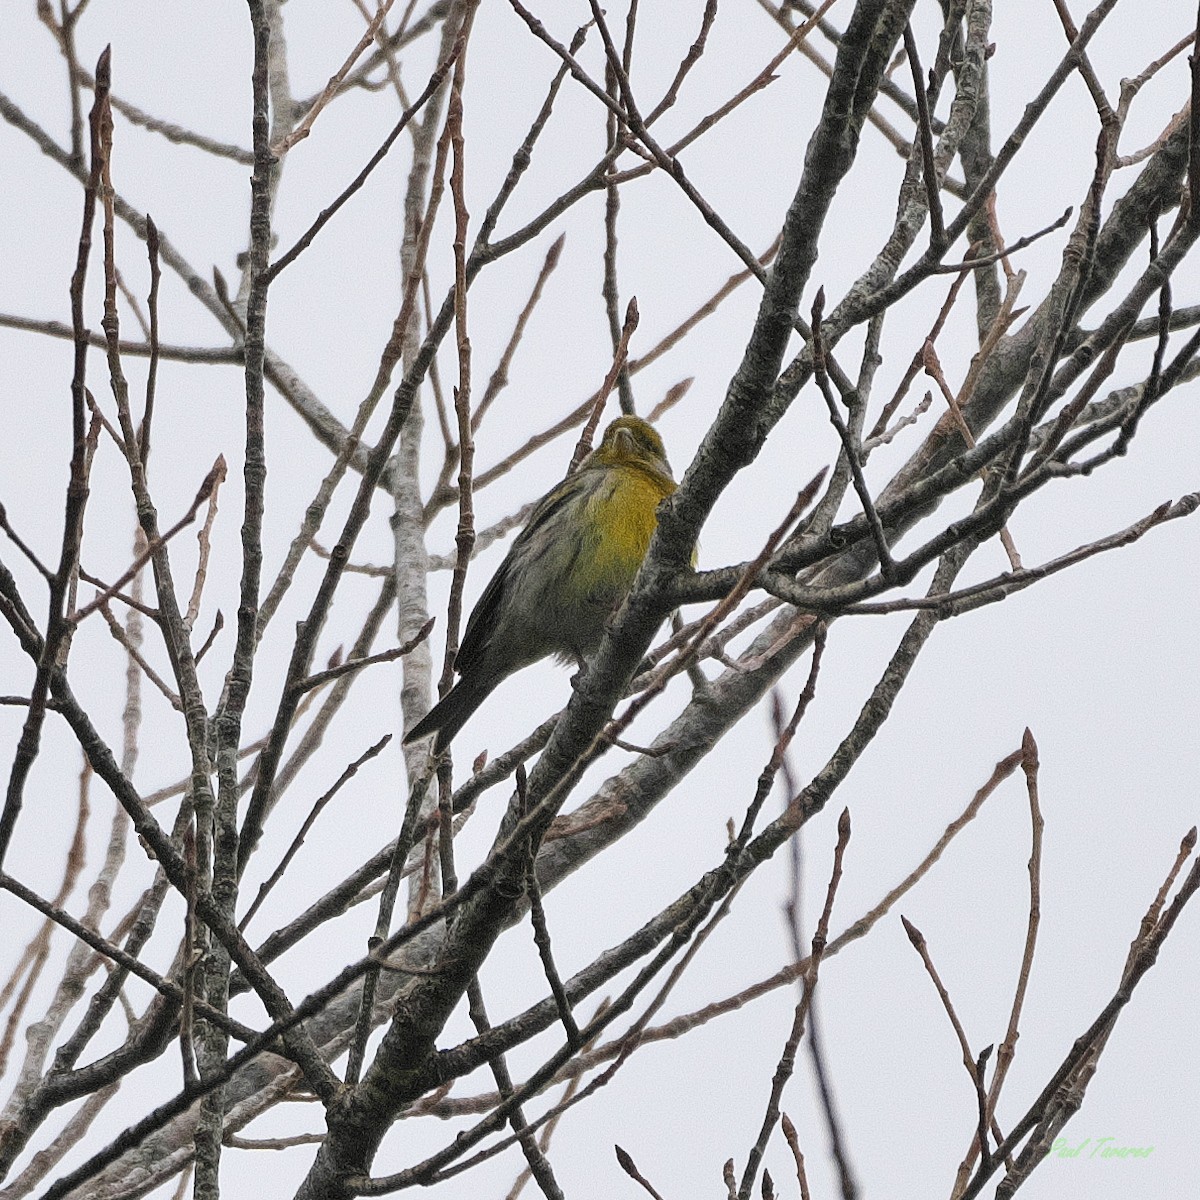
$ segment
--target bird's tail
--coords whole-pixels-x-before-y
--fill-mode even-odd
[[[441,753],[496,685],[493,680],[482,684],[476,680],[463,678],[405,735],[404,742],[408,744],[436,732],[437,736],[434,746],[435,753]]]

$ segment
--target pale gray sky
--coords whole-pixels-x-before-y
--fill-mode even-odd
[[[1045,836],[1039,948],[1000,1124],[1012,1123],[1114,991],[1129,942],[1197,813],[1197,525],[1184,520],[936,630],[889,722],[824,814],[803,829],[807,913],[823,898],[838,813],[848,804],[855,827],[831,927],[839,932],[909,871],[1029,726],[1039,743]],[[974,1127],[974,1096],[937,997],[894,913],[823,969],[819,997],[826,1051],[856,1172],[866,1197],[946,1194]],[[612,1158],[618,1141],[666,1198],[722,1194],[721,1163],[745,1164],[791,1018],[794,993],[782,990],[681,1040],[642,1050],[603,1092],[560,1124],[550,1156],[568,1197],[637,1195]],[[1119,1024],[1067,1139],[1155,1147],[1146,1160],[1061,1159],[1043,1164],[1024,1191],[1037,1198],[1182,1195],[1194,1171],[1200,916],[1188,910]],[[271,291],[267,340],[347,424],[371,379],[397,307],[400,210],[408,147],[405,143]],[[601,198],[592,198],[470,291],[475,388],[482,389],[552,237],[567,231],[565,254],[480,441],[476,469],[484,469],[597,387],[611,358],[601,299]],[[546,899],[564,973],[623,938],[722,858],[727,817],[739,820],[772,741],[766,707],[740,727],[633,833]],[[1008,780],[900,909],[924,931],[975,1051],[1002,1038],[1025,932],[1030,819],[1020,775]],[[94,3],[80,25],[79,60],[90,66],[111,41],[115,93],[157,116],[245,146],[249,141],[249,22],[239,4]],[[1199,485],[1200,410],[1191,384],[1150,412],[1127,460],[1040,493],[1011,523],[1012,537],[1030,566],[1123,527]],[[775,81],[683,160],[702,193],[756,252],[770,243],[795,184],[825,86],[811,64],[793,55]],[[151,481],[165,524],[183,511],[218,452],[232,463],[214,535],[214,565],[198,630],[236,611],[242,372],[162,364]],[[69,443],[70,344],[0,327],[1,498],[11,521],[47,561],[56,561]],[[249,169],[135,129],[117,117],[114,183],[206,278],[215,265],[233,282],[245,236]],[[10,124],[0,124],[0,313],[64,321],[81,209],[77,186]],[[659,173],[623,190],[620,285],[641,307],[632,354],[642,353],[740,266],[675,187]],[[492,196],[556,66],[503,4],[485,4],[471,39],[466,105],[468,199],[475,222]],[[837,452],[820,396],[804,391],[756,464],[726,492],[702,536],[701,567],[750,559],[800,487]],[[1070,78],[999,189],[1000,224],[1010,242],[1080,204],[1092,169],[1096,118],[1082,81]],[[259,938],[380,846],[395,828],[403,795],[398,737],[314,829],[296,871],[252,927]],[[696,383],[660,426],[679,476],[716,411],[751,323],[758,295],[747,285],[673,352],[635,377],[640,412],[686,375]],[[777,970],[790,954],[780,909],[788,879],[782,852],[748,884],[668,1004],[666,1015],[687,1011]],[[395,117],[394,103],[364,93],[332,105],[288,159],[276,216],[285,248],[365,161]],[[832,626],[818,693],[791,756],[803,784],[848,731],[908,618],[846,617]],[[876,253],[890,226],[902,161],[872,128],[830,219],[813,276],[834,302]],[[57,879],[73,822],[79,753],[61,722],[51,718],[6,869],[33,886]],[[264,864],[276,862],[307,808],[346,764],[385,732],[400,733],[398,667],[370,673],[265,839]],[[780,30],[749,0],[725,0],[704,57],[663,130],[667,140],[752,76],[781,44]],[[1051,4],[999,4],[993,26],[992,108],[999,139],[1010,129],[1066,45]],[[31,4],[10,5],[0,46],[0,89],[61,142],[68,132],[64,70]],[[329,458],[275,392],[268,392],[268,582]],[[509,231],[593,165],[603,134],[597,102],[568,81],[539,153],[499,231]],[[483,746],[497,754],[569,698],[568,673],[544,663],[502,686],[454,745],[460,777]],[[1109,93],[1188,32],[1190,15],[1169,0],[1125,0],[1093,43],[1092,62]],[[353,6],[285,5],[293,95],[316,92],[362,30]],[[87,569],[113,577],[127,560],[133,517],[123,465],[108,443],[97,458],[83,554]],[[72,683],[111,744],[120,745],[122,653],[94,616],[72,649]],[[643,3],[633,81],[656,97],[694,34],[700,6]],[[482,979],[494,1021],[545,994],[527,925],[504,936]],[[306,1147],[272,1155],[227,1153],[222,1171],[229,1200],[290,1195],[313,1156]],[[373,912],[366,905],[315,950],[282,959],[276,976],[296,999],[360,953]],[[185,773],[180,719],[152,694],[136,781],[146,794]],[[945,293],[940,280],[904,302],[888,328],[876,393],[889,395]],[[481,529],[550,485],[571,454],[562,438],[476,499]],[[132,1077],[88,1137],[94,1149],[178,1086],[178,1058],[171,1054]],[[1187,99],[1186,54],[1147,86],[1122,137],[1122,153],[1146,145]],[[814,1197],[836,1194],[806,1059],[783,1102],[801,1131]],[[267,728],[300,601],[294,597],[273,627],[246,721],[248,739]],[[224,346],[217,325],[168,271],[163,282],[163,341]],[[396,1126],[375,1163],[376,1174],[402,1168],[451,1138],[451,1126],[428,1119]],[[522,1162],[513,1151],[443,1191],[449,1197],[503,1196]],[[457,844],[461,872],[487,847],[505,801],[491,792]],[[1018,256],[1034,303],[1058,267],[1065,230]],[[948,377],[961,381],[975,344],[966,307],[938,343]],[[0,978],[34,926],[27,910],[1,896]],[[375,586],[351,580],[342,627],[327,628],[318,660],[351,636]],[[869,478],[880,486],[918,445],[930,419],[870,459]],[[9,634],[0,635],[0,693],[27,690],[32,672]],[[289,1105],[254,1123],[252,1136],[319,1128],[319,1113]],[[145,249],[121,228],[117,256],[131,290],[146,293]],[[382,500],[354,558],[386,563],[391,543]],[[630,735],[646,742],[686,696],[679,682]],[[431,256],[436,296],[449,280],[448,197]],[[99,862],[112,798],[95,785],[89,856]],[[786,1147],[777,1137],[766,1159],[782,1196],[797,1194]],[[213,704],[233,638],[229,623],[202,674]],[[6,541],[0,548],[41,619],[45,594]],[[567,39],[587,7],[539,6],[555,34]],[[1177,307],[1200,301],[1200,274],[1193,260],[1173,280]],[[472,603],[504,551],[497,545],[474,564],[466,589]],[[1131,349],[1112,384],[1143,377],[1154,344]],[[995,542],[975,556],[964,582],[1005,569]],[[441,664],[446,573],[433,584],[435,663]],[[426,44],[404,68],[410,94],[422,87],[433,49]],[[21,729],[21,710],[0,707],[6,763]],[[113,905],[121,913],[150,877],[140,860]],[[90,358],[89,385],[111,414],[103,356]],[[87,320],[100,328],[99,256],[92,257]],[[453,517],[441,516],[430,533],[432,552],[452,548]],[[543,1041],[512,1056],[517,1077],[549,1053]],[[926,66],[934,48],[930,4],[917,13]],[[783,684],[789,707],[806,679],[806,655]],[[470,1028],[458,1013],[440,1043],[454,1045]],[[181,565],[195,558],[190,531],[174,549]],[[153,943],[164,966],[178,923]],[[455,374],[449,341],[439,363],[448,387]],[[849,337],[838,354],[856,365],[860,339]],[[306,601],[318,571],[307,567],[297,587]],[[441,454],[430,420],[430,482]],[[137,396],[145,362],[125,362]],[[911,127],[886,100],[879,108],[906,133]],[[258,1006],[243,998],[234,1012],[257,1022]],[[1116,175],[1110,197],[1126,189],[1134,166]],[[122,335],[138,336],[126,306]]]

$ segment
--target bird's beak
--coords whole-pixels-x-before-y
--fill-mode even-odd
[[[614,448],[624,456],[629,456],[633,455],[635,448],[635,442],[632,433],[626,429],[619,429],[616,434],[616,444]]]

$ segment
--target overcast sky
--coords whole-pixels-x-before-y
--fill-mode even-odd
[[[841,807],[851,807],[854,831],[831,928],[838,933],[901,880],[1030,727],[1040,748],[1044,847],[1039,948],[1000,1124],[1014,1121],[1113,993],[1130,940],[1198,812],[1196,519],[1181,521],[936,630],[889,722],[825,812],[802,831],[807,914],[820,907]],[[974,1128],[974,1096],[937,997],[894,913],[823,968],[818,996],[825,1046],[856,1173],[867,1196],[945,1195]],[[785,988],[679,1041],[641,1050],[604,1091],[559,1126],[550,1155],[568,1197],[638,1195],[611,1154],[618,1141],[666,1198],[723,1194],[720,1165],[732,1155],[740,1171],[759,1125],[796,996]],[[1180,1196],[1195,1178],[1200,916],[1188,909],[1118,1026],[1067,1139],[1154,1148],[1141,1160],[1055,1159],[1034,1174],[1026,1196]],[[481,471],[594,391],[612,358],[601,299],[602,199],[591,198],[469,293],[476,389],[490,374],[551,240],[565,230],[565,253],[478,445]],[[398,305],[398,229],[409,146],[405,143],[271,292],[267,341],[345,424],[369,386]],[[627,935],[721,859],[727,818],[739,819],[773,741],[767,705],[737,728],[642,826],[546,899],[564,974]],[[1018,772],[899,908],[923,930],[975,1050],[1002,1039],[1025,934],[1030,815]],[[148,112],[228,142],[249,145],[249,23],[240,4],[93,2],[79,28],[79,59],[88,66],[112,43],[114,92]],[[228,623],[202,673],[213,705],[233,641],[241,493],[241,369],[162,364],[151,483],[165,524],[178,518],[219,452],[232,464],[214,535],[214,566],[197,629],[207,632],[219,607]],[[1121,528],[1200,485],[1198,390],[1190,384],[1148,414],[1129,457],[1086,479],[1047,488],[1013,518],[1010,533],[1029,566]],[[756,252],[770,244],[798,177],[825,85],[812,64],[793,55],[773,83],[682,159],[699,188]],[[0,327],[0,498],[13,525],[47,562],[56,562],[69,448],[71,343]],[[236,284],[248,209],[248,168],[139,130],[117,116],[114,185],[207,278],[215,265]],[[65,322],[81,210],[78,186],[11,124],[0,123],[0,313]],[[661,172],[622,192],[620,286],[642,311],[631,354],[642,354],[740,266]],[[504,4],[489,3],[476,19],[465,100],[468,194],[474,222],[491,198],[556,66]],[[804,390],[757,463],[724,494],[701,540],[701,567],[750,559],[805,482],[837,454],[819,395]],[[1083,82],[1071,78],[999,190],[1000,223],[1009,242],[1048,224],[1087,193],[1097,121]],[[404,793],[398,737],[311,835],[297,870],[252,926],[259,939],[392,836]],[[681,476],[736,369],[758,298],[746,285],[693,335],[634,379],[640,413],[686,376],[696,383],[660,427]],[[788,962],[785,853],[750,881],[667,1005],[667,1017],[736,991]],[[289,246],[367,158],[395,118],[394,97],[360,93],[332,105],[288,159],[276,215],[280,247]],[[832,626],[817,695],[792,752],[792,771],[803,785],[848,731],[909,618],[845,617]],[[835,301],[873,257],[890,227],[903,162],[872,127],[830,218],[812,280]],[[49,893],[59,876],[74,817],[80,754],[61,723],[50,720],[6,870]],[[370,743],[401,728],[398,667],[368,676],[264,843],[263,874],[285,848],[309,804]],[[683,130],[753,75],[782,43],[779,28],[751,0],[727,0],[664,138]],[[1005,136],[1066,46],[1052,4],[999,4],[993,28],[992,109],[997,141]],[[267,580],[271,580],[329,456],[275,391],[268,394]],[[0,45],[0,89],[62,144],[70,122],[62,64],[31,4],[10,4]],[[597,102],[568,82],[532,170],[499,228],[505,234],[592,166],[604,136]],[[568,672],[544,663],[502,686],[454,744],[460,778],[483,747],[496,755],[569,699]],[[1092,60],[1109,95],[1189,31],[1187,7],[1167,0],[1125,0],[1093,43]],[[354,6],[292,2],[284,7],[293,95],[317,92],[362,31]],[[113,578],[127,563],[134,522],[125,469],[109,443],[97,457],[83,551],[86,569]],[[123,655],[95,616],[72,647],[71,682],[111,744],[120,745]],[[643,4],[633,79],[656,98],[694,34],[700,5]],[[527,926],[504,935],[482,978],[494,1022],[546,992]],[[222,1177],[229,1200],[291,1194],[313,1157],[306,1147],[272,1155],[226,1153]],[[559,439],[475,500],[481,529],[542,492],[564,471],[574,439]],[[269,725],[293,627],[319,575],[310,565],[272,631],[247,714],[247,741]],[[186,773],[181,723],[151,694],[136,781],[145,795]],[[887,331],[876,393],[889,396],[945,294],[941,281],[900,306]],[[1147,86],[1122,137],[1122,153],[1150,143],[1187,99],[1186,53]],[[277,977],[295,1000],[361,952],[373,905],[341,925],[327,963],[308,951],[280,960]],[[129,1079],[89,1137],[93,1150],[179,1084],[176,1056]],[[835,1191],[806,1059],[783,1101],[801,1132],[815,1198]],[[162,340],[224,347],[219,327],[169,271],[163,281]],[[374,1171],[398,1170],[448,1141],[454,1129],[430,1120],[396,1126]],[[447,1197],[503,1196],[522,1162],[514,1151],[444,1189]],[[976,345],[969,305],[955,314],[938,345],[948,376],[960,382]],[[492,792],[459,841],[460,876],[488,846],[505,801]],[[356,578],[316,657],[353,637],[376,584]],[[10,895],[0,895],[0,980],[35,924]],[[1020,254],[1033,304],[1057,270],[1067,231]],[[27,691],[33,675],[13,637],[0,634],[0,693]],[[919,444],[928,420],[871,458],[869,477],[880,487]],[[254,1137],[319,1127],[319,1113],[288,1104],[248,1129]],[[392,546],[382,497],[354,559],[385,564]],[[122,227],[117,256],[131,291],[146,295],[145,249]],[[646,742],[686,700],[680,680],[630,736]],[[99,862],[113,800],[96,785],[88,853]],[[0,550],[41,619],[45,593],[6,540]],[[449,281],[450,226],[442,219],[431,256],[435,297]],[[587,7],[537,6],[556,36],[568,39]],[[784,1196],[797,1195],[786,1145],[778,1138],[766,1160]],[[1174,278],[1176,306],[1200,303],[1200,271],[1192,260]],[[1121,362],[1114,386],[1144,377],[1154,344],[1144,341]],[[505,542],[479,557],[466,585],[470,604],[500,559]],[[421,89],[434,52],[426,43],[404,62],[410,95]],[[971,561],[964,583],[1006,569],[995,541]],[[435,664],[441,661],[446,572],[432,584]],[[122,913],[151,876],[138,860],[112,908]],[[6,762],[21,730],[21,710],[0,707]],[[89,386],[111,414],[103,356],[89,360]],[[452,550],[453,512],[432,524],[430,551]],[[100,257],[93,255],[87,321],[100,325]],[[926,64],[935,49],[932,4],[917,8]],[[807,654],[781,684],[789,708],[807,677]],[[548,1052],[543,1043],[512,1056],[518,1077]],[[466,1014],[455,1014],[441,1045],[468,1035]],[[441,459],[430,419],[428,483]],[[885,100],[879,109],[906,134],[912,126]],[[173,942],[161,936],[150,959],[165,966]],[[855,365],[861,340],[850,336],[838,353]],[[1115,176],[1110,198],[1127,188],[1134,166]],[[453,381],[453,347],[446,343],[440,371]],[[127,361],[136,396],[145,362]],[[194,562],[190,532],[175,555]],[[127,305],[121,334],[139,336]],[[966,512],[970,488],[945,508]],[[4,1093],[24,1047],[16,1040]],[[850,0],[830,14],[844,27]],[[462,1093],[491,1086],[482,1073]]]

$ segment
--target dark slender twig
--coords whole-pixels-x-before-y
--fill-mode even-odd
[[[840,610],[846,614],[880,614],[904,611],[936,610],[947,616],[959,615],[981,605],[1001,601],[1018,591],[1095,555],[1130,544],[1161,523],[1191,515],[1200,507],[1200,493],[1191,493],[1174,502],[1166,501],[1128,528],[1071,551],[1041,566],[1021,569],[938,596],[915,597],[874,603],[851,604]]]
[[[810,1200],[809,1188],[806,1174],[804,1157],[799,1144],[798,1134],[792,1121],[786,1112],[782,1112],[780,1124],[784,1136],[792,1152],[795,1164],[801,1200]]]
[[[501,1101],[507,1106],[509,1122],[513,1131],[513,1137],[521,1147],[526,1159],[529,1171],[547,1200],[566,1200],[556,1180],[549,1162],[534,1136],[534,1129],[527,1124],[520,1102],[516,1097],[512,1078],[503,1055],[497,1054],[488,1059]],[[486,1011],[478,975],[468,985],[467,993],[469,1012],[478,1034],[483,1035],[490,1031],[491,1027]]]
[[[209,634],[196,653],[195,660],[198,665],[212,647],[217,636],[224,627],[224,617],[222,612],[219,608],[215,615],[212,627]]]
[[[801,978],[802,990],[794,1010],[792,1027],[773,1076],[766,1112],[758,1137],[749,1154],[738,1192],[738,1200],[749,1200],[769,1138],[780,1118],[782,1093],[795,1068],[796,1053],[808,1019],[818,980],[820,965],[828,943],[828,930],[834,901],[842,875],[844,855],[851,835],[850,810],[844,809],[838,822],[838,839],[835,847],[833,865],[823,906],[812,941],[812,949]]]
[[[1030,364],[1030,371],[1017,406],[1018,435],[1005,467],[1003,491],[1008,489],[1019,475],[1020,464],[1036,422],[1042,418],[1050,401],[1055,370],[1062,356],[1069,330],[1073,327],[1093,268],[1101,224],[1101,207],[1106,187],[1113,168],[1115,134],[1103,127],[1097,139],[1095,153],[1096,165],[1089,190],[1070,240],[1071,253],[1067,254],[1063,273],[1044,310],[1047,322]]]
[[[160,344],[157,348],[158,359],[210,365],[240,365],[244,359],[241,347],[205,347],[174,344]],[[0,326],[38,334],[60,340],[73,340],[74,335],[70,326],[58,321],[31,318],[13,314],[0,314]],[[122,356],[151,357],[155,350],[149,341],[121,339],[118,347]],[[86,331],[85,335],[89,347],[104,349],[108,343],[103,332]]]
[[[1139,401],[1124,421],[1113,449],[1114,455],[1123,455],[1136,434],[1142,415],[1158,398],[1162,384],[1163,365],[1168,343],[1173,305],[1170,276],[1165,274],[1159,292],[1158,321],[1158,335],[1149,376],[1143,386]],[[1148,227],[1150,246],[1150,262],[1155,263],[1159,256],[1157,223],[1152,218]]]
[[[333,786],[317,799],[277,867],[261,886],[254,900],[237,926],[244,931],[270,892],[278,882],[303,844],[308,833],[323,810],[349,780],[355,776],[360,768],[383,751],[391,740],[392,734],[385,735],[345,768]]]
[[[1093,399],[1101,386],[1115,371],[1119,358],[1127,343],[1131,326],[1127,326],[1124,330],[1118,332],[1100,358],[1087,380],[1074,397],[1061,409],[1052,426],[1037,449],[1029,458],[1023,470],[1023,476],[1035,471],[1053,456],[1084,410]]]
[[[508,382],[508,371],[532,313],[540,301],[546,282],[559,264],[566,234],[560,234],[549,247],[526,303],[519,315],[509,339],[476,407],[471,420],[472,431],[476,431],[497,395]]]
[[[986,1153],[986,1130],[989,1123],[993,1126],[998,1144],[1003,1139],[994,1117],[1006,1077],[1015,1055],[1019,1031],[1019,1025],[1035,951],[1040,920],[1041,864],[1044,822],[1039,804],[1038,783],[1039,760],[1037,743],[1027,727],[1022,738],[1021,762],[1029,801],[1031,822],[1031,849],[1028,867],[1030,896],[1025,945],[1019,970],[1007,1030],[998,1050],[996,1068],[987,1091],[985,1111],[982,1115],[975,1142],[959,1168],[953,1195],[958,1195],[965,1186],[978,1153]],[[977,1074],[982,1077],[982,1070],[977,1067]]]
[[[591,450],[592,440],[605,404],[612,389],[624,368],[628,353],[629,342],[639,323],[639,313],[636,297],[630,297],[610,368],[591,405],[591,410],[573,453],[568,473],[573,473]]]
[[[161,976],[138,959],[71,916],[63,910],[47,902],[35,891],[8,875],[0,873],[0,888],[9,892],[86,944],[98,954],[110,960],[147,983],[162,995],[177,1004],[183,1002],[183,990],[171,980]],[[200,1002],[196,1003],[196,1010],[207,1019],[221,1024],[234,1036],[247,1043],[260,1037],[257,1031]]]
[[[363,657],[353,658],[307,677],[299,686],[305,691],[310,691],[324,686],[332,681],[361,670],[369,666],[394,661],[409,654],[428,637],[435,623],[434,618],[430,618],[422,627],[415,636],[401,646]]]
[[[52,583],[54,579],[54,573],[42,563],[36,554],[17,533],[8,520],[7,512],[3,504],[0,504],[0,529],[4,532],[23,555],[29,561],[48,583]]]
[[[463,106],[462,97],[465,55],[460,55],[453,76],[445,131],[452,148],[451,190],[455,219],[454,256],[454,319],[459,383],[454,392],[458,447],[458,520],[455,538],[456,555],[447,607],[447,631],[442,674],[439,683],[440,695],[445,696],[453,684],[455,662],[458,650],[466,577],[476,542],[473,494],[474,455],[475,451],[471,404],[472,367],[467,308],[466,248],[468,217],[465,195],[465,148],[462,129]],[[444,810],[444,833],[449,836],[450,805],[447,785],[438,805]]]
[[[534,847],[531,842],[525,882],[535,943],[569,1043],[577,1047],[582,1044],[579,1029],[554,959],[536,866]],[[516,784],[523,811],[527,809],[527,780],[524,765],[519,764],[516,771]]]
[[[830,1155],[837,1173],[840,1194],[843,1200],[857,1200],[859,1192],[849,1155],[847,1141],[840,1116],[835,1103],[827,1060],[823,1047],[818,1009],[814,999],[809,1012],[809,1036],[807,1044],[830,1144]]]
[[[621,200],[619,187],[610,174],[605,189],[605,205],[602,295],[614,359],[620,350],[623,332],[620,308],[620,290],[618,278],[618,221]],[[620,409],[625,415],[635,413],[634,401],[627,362],[623,360],[616,378]],[[627,129],[614,111],[607,113],[608,148],[610,152],[618,148],[628,137]],[[616,80],[610,65],[606,73],[606,89],[615,97],[618,90]],[[635,4],[629,7],[630,35],[636,12]],[[626,38],[626,53],[631,49],[631,37]]]
[[[146,215],[146,240],[151,279],[151,284],[148,299],[149,325],[149,357],[143,413],[139,429],[138,452],[144,470],[148,460],[151,444],[151,434],[156,392],[158,367],[161,355],[159,332],[159,292],[161,277],[159,232],[151,217]]]
[[[820,625],[814,633],[812,658],[808,678],[799,696],[791,717],[779,730],[770,758],[760,774],[753,799],[749,805],[737,838],[738,845],[745,845],[753,833],[754,823],[781,769],[785,769],[787,753],[800,722],[815,696],[816,687],[827,639],[827,632],[824,625]]]
[[[922,156],[922,173],[925,185],[930,226],[931,249],[936,253],[942,251],[946,244],[946,239],[928,104],[916,40],[910,23],[906,21],[903,32],[904,47],[910,66],[917,109],[917,124]]]
[[[51,682],[60,649],[71,630],[63,607],[79,555],[83,529],[83,517],[88,492],[86,474],[85,384],[88,341],[85,331],[84,295],[94,216],[103,170],[102,124],[111,120],[107,106],[110,77],[110,51],[107,47],[98,60],[96,94],[90,118],[91,142],[91,165],[84,193],[82,227],[70,289],[74,338],[74,365],[71,388],[72,404],[72,449],[59,562],[50,591],[46,632],[26,715],[10,771],[3,809],[0,813],[0,865],[1,869],[22,807],[25,782],[40,749],[41,734]]]
[[[631,1156],[619,1145],[614,1144],[614,1150],[618,1162],[627,1175],[637,1183],[655,1200],[664,1200],[660,1194],[640,1172]]]
[[[323,209],[309,228],[288,251],[281,255],[271,264],[266,273],[266,281],[268,285],[309,246],[323,227],[365,183],[370,175],[387,154],[406,127],[440,88],[463,47],[463,38],[461,32],[448,57],[435,68],[425,88],[414,102],[402,115],[379,148],[356,177],[327,208]]]
[[[981,1162],[990,1162],[991,1152],[988,1145],[988,1124],[989,1120],[988,1105],[984,1087],[986,1065],[990,1058],[994,1047],[990,1044],[981,1051],[974,1063],[974,1077],[977,1081],[976,1093],[978,1121],[976,1135],[976,1142],[979,1148]]]
[[[225,466],[223,458],[219,458],[202,482],[191,505],[183,517],[164,533],[149,541],[122,575],[98,595],[71,615],[71,622],[77,625],[119,593],[170,540],[194,521],[199,509],[210,497],[219,479],[224,476]]]
[[[1102,125],[1106,127],[1119,128],[1119,122],[1108,101],[1101,84],[1086,54],[1080,54],[1077,68],[1091,95]],[[1078,36],[1078,31],[1067,7],[1065,0],[1053,0],[1054,6],[1058,14],[1068,41],[1073,42]]]
[[[1064,226],[1073,214],[1074,208],[1069,206],[1056,220],[1028,235],[1023,236],[1004,248],[984,255],[975,255],[954,263],[939,263],[928,268],[931,275],[956,273],[961,270],[973,270],[1002,261],[1018,251],[1031,245]]]
[[[402,824],[392,850],[386,884],[381,894],[375,931],[368,941],[368,963],[363,971],[364,981],[358,1016],[351,1042],[345,1077],[346,1084],[356,1084],[360,1077],[373,1018],[374,998],[379,969],[377,962],[379,957],[391,953],[400,943],[389,934],[400,882],[418,831],[421,811],[431,778],[425,775],[416,779],[410,789]],[[452,895],[439,907],[446,908],[457,903]],[[415,929],[420,921],[410,923],[405,929]]]
[[[880,565],[880,573],[886,581],[892,582],[896,573],[894,563],[881,522],[863,473],[860,448],[841,415],[829,381],[821,328],[824,303],[824,288],[819,288],[812,307],[812,340],[814,375],[827,407],[830,419],[837,433],[874,542]]]
[[[161,625],[161,615],[157,609],[143,603],[134,597],[131,593],[122,591],[113,593],[112,599],[116,599],[131,610],[135,610],[154,623]],[[77,569],[77,574],[80,581],[90,584],[98,590],[107,592],[109,587],[107,582],[92,574],[81,566]],[[144,538],[139,538],[135,546],[135,554],[139,554],[144,545]]]
[[[926,343],[933,344],[941,332],[956,302],[960,291],[969,276],[969,270],[961,269],[951,286],[928,334],[914,355],[894,393],[881,411],[880,415],[867,437],[868,443],[882,435],[902,401],[913,381],[920,372],[923,364],[923,348]]]
[[[901,921],[911,943],[920,956],[937,992],[959,1042],[964,1065],[974,1088],[979,1114],[979,1126],[977,1134],[982,1164],[991,1164],[986,1136],[988,1116],[988,1107],[983,1078],[979,1064],[986,1059],[991,1047],[982,1055],[977,1058],[971,1050],[966,1033],[955,1010],[948,991],[934,965],[924,936],[918,928],[901,914]]]
[[[183,990],[180,1014],[179,1043],[181,1052],[184,1088],[192,1086],[199,1080],[194,1040],[195,1033],[193,1019],[196,1006],[196,972],[202,953],[197,946],[196,896],[197,892],[197,863],[195,822],[191,819],[185,829],[183,855],[188,883],[185,900],[184,932],[182,950],[182,970]]]
[[[322,91],[307,104],[304,116],[269,148],[273,158],[281,159],[298,143],[309,136],[312,125],[330,101],[337,96],[353,66],[378,35],[394,0],[379,0],[374,13],[368,16],[367,28],[356,45],[345,59],[342,65],[331,77]]]
[[[707,43],[707,39],[717,12],[717,0],[706,0],[699,31],[676,71],[675,75],[659,103],[650,112],[646,118],[647,125],[653,124],[658,118],[675,104],[681,87],[685,79],[704,53]]]
[[[1196,21],[1193,37],[1194,51],[1189,55],[1190,79],[1189,132],[1188,180],[1189,210],[1189,222],[1194,227],[1200,226],[1200,4],[1198,4]]]

